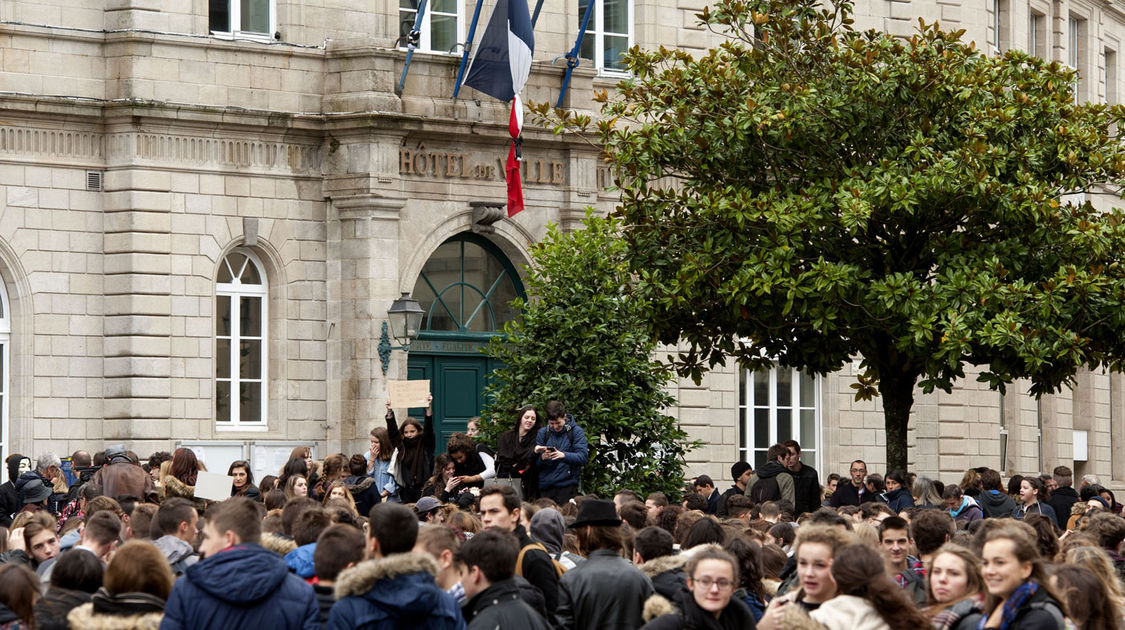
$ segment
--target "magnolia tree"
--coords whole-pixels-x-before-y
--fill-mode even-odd
[[[652,319],[647,301],[627,291],[628,272],[625,243],[618,236],[618,222],[587,216],[583,230],[563,234],[552,225],[545,239],[535,247],[526,281],[531,301],[515,300],[514,305],[523,311],[522,317],[505,325],[504,335],[493,340],[487,352],[504,365],[493,373],[487,395],[490,402],[482,416],[490,419],[485,428],[490,438],[515,426],[517,410],[527,404],[535,405],[541,414],[550,398],[561,400],[587,435],[591,457],[582,472],[583,491],[611,497],[616,489],[628,488],[642,494],[661,490],[674,497],[680,493],[686,452],[695,446],[665,410],[676,402],[665,390],[672,373],[668,367],[654,360],[655,342],[646,324]]]
[[[677,50],[629,51],[631,77],[603,100],[599,121],[536,106],[560,130],[594,130],[615,168],[622,197],[618,210],[632,278],[629,293],[653,305],[650,325],[657,339],[688,348],[673,359],[680,373],[694,377],[732,357],[750,369],[777,363],[825,375],[857,357],[862,359],[856,397],[882,397],[890,467],[906,467],[908,422],[916,388],[950,390],[969,364],[981,368],[979,379],[1000,390],[1015,379],[1028,378],[1035,396],[1068,386],[1079,368],[1120,367],[1125,351],[1125,228],[1121,211],[1099,212],[1077,193],[1117,192],[1125,169],[1125,151],[1117,134],[1123,117],[1122,108],[1074,101],[1075,72],[1018,50],[988,57],[956,33],[922,22],[909,38],[851,29],[851,3],[804,0],[722,0],[699,19],[729,39],[698,58]]]

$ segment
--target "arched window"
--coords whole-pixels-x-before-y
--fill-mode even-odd
[[[504,323],[520,315],[509,304],[514,298],[523,296],[522,284],[510,262],[496,246],[485,239],[467,233],[455,236],[438,247],[423,267],[412,294],[426,312],[421,326],[423,333],[448,333],[471,336],[498,333]]]
[[[215,336],[215,403],[217,427],[221,429],[266,429],[268,390],[267,359],[268,287],[262,265],[252,253],[244,250],[235,250],[226,256],[220,264],[216,283]]]

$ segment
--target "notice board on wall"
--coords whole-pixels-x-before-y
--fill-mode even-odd
[[[187,448],[193,451],[199,461],[203,463],[209,472],[225,475],[232,462],[247,459],[246,443],[242,441],[183,441],[176,444],[177,448]]]
[[[318,458],[316,443],[311,444],[307,442],[285,441],[270,442],[262,441],[255,441],[251,443],[250,461],[256,483],[266,475],[278,476],[281,470],[287,462],[293,449],[299,446],[309,446],[314,459]]]

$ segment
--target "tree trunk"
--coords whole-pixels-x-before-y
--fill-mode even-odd
[[[914,391],[917,375],[905,374],[893,368],[885,370],[880,370],[879,390],[884,410],[886,441],[887,470],[900,469],[906,472],[908,459],[907,436],[910,414],[914,399]]]

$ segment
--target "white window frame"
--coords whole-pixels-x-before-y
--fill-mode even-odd
[[[1086,100],[1081,92],[1086,85],[1085,68],[1082,62],[1082,32],[1088,23],[1086,19],[1080,16],[1072,14],[1068,17],[1068,65],[1079,73],[1072,85],[1073,91],[1073,101],[1075,105],[1079,105]]]
[[[742,370],[740,379],[743,390],[740,396],[739,408],[740,436],[739,453],[742,460],[755,463],[755,452],[767,450],[771,445],[794,439],[801,443],[803,462],[817,469],[821,469],[823,445],[822,418],[822,377],[812,374],[814,391],[813,395],[814,407],[800,407],[801,381],[801,372],[794,368],[775,366],[769,369],[768,394],[769,399],[763,404],[755,400],[754,385],[754,371]],[[769,435],[767,444],[759,445],[755,443],[754,421],[755,409],[769,409]],[[789,405],[779,405],[777,399],[777,376],[780,369],[790,371],[792,380]],[[801,440],[801,410],[813,410],[813,427],[816,443],[811,449]],[[791,436],[778,435],[777,413],[779,408],[791,409]],[[804,456],[807,452],[812,454],[812,463],[808,462]]]
[[[227,31],[211,31],[211,36],[230,39],[248,39],[268,42],[273,40],[273,35],[277,30],[277,21],[276,0],[268,0],[269,22],[267,32],[262,33],[240,30],[235,27],[241,23],[241,0],[226,0],[229,8],[228,12],[231,29]],[[210,20],[210,14],[207,19]]]
[[[269,306],[268,281],[264,266],[259,258],[250,251],[237,249],[224,255],[220,265],[225,265],[232,254],[246,255],[247,264],[254,264],[261,280],[261,285],[244,285],[238,280],[239,270],[233,270],[232,283],[215,283],[215,318],[219,317],[217,305],[219,296],[231,297],[231,312],[229,353],[225,360],[229,362],[229,377],[231,398],[230,421],[224,422],[215,418],[216,431],[268,431],[269,379]],[[239,363],[238,359],[239,343],[241,339],[240,310],[237,300],[243,297],[261,298],[261,379],[245,379],[238,373]],[[238,398],[239,384],[243,382],[253,382],[259,380],[261,385],[261,401],[260,422],[241,422],[241,408]],[[215,363],[213,371],[214,401],[218,399],[218,383],[222,380],[218,376],[218,364],[225,358],[217,356],[219,335],[214,326],[212,335],[215,351]]]
[[[460,56],[463,52],[456,45],[453,50],[434,49],[432,43],[431,17],[434,12],[434,0],[427,0],[425,12],[419,29],[420,35],[417,51]],[[456,43],[463,44],[466,39],[465,32],[466,28],[465,5],[464,0],[456,0],[457,11],[456,16]],[[404,22],[404,15],[410,14],[410,28],[412,29],[417,15],[416,11],[398,6],[398,13],[400,27]],[[406,41],[399,41],[399,48],[406,49]],[[451,15],[445,12],[440,15]]]
[[[605,0],[586,0],[595,6],[595,13],[592,17],[593,28],[588,28],[585,34],[585,38],[593,38],[594,44],[594,58],[592,62],[600,74],[607,75],[624,75],[629,73],[625,70],[605,67],[605,39],[606,35],[617,36],[627,36],[628,41],[626,49],[631,48],[634,44],[634,34],[636,17],[634,0],[626,0],[628,16],[627,20],[628,26],[627,33],[614,32],[606,33],[605,28],[605,19],[604,12]],[[576,26],[580,28],[582,19],[579,19]],[[576,16],[581,14],[577,11]],[[578,53],[581,55],[581,48]],[[588,61],[592,61],[584,57]]]

